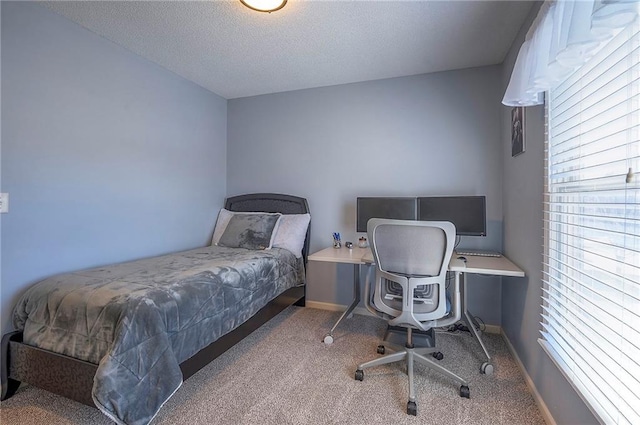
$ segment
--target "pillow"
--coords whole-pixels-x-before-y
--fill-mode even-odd
[[[275,228],[280,218],[280,214],[257,213],[258,214],[233,214],[226,227],[218,243],[221,246],[236,248],[244,248],[254,250],[262,250],[271,248]]]
[[[212,245],[218,245],[219,241],[227,226],[232,217],[237,214],[274,214],[278,215],[280,213],[254,212],[236,212],[228,210],[222,208],[219,213],[214,230],[212,238]]]
[[[294,254],[297,258],[301,258],[307,229],[310,222],[310,213],[304,214],[286,214],[281,216],[275,235],[272,246],[274,247],[287,249]]]

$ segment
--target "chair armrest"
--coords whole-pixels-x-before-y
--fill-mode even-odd
[[[371,290],[372,284],[372,271],[376,267],[372,264],[368,264],[366,276],[365,280],[364,299],[365,306],[368,311],[380,318],[382,313],[373,307],[372,301],[373,291]]]

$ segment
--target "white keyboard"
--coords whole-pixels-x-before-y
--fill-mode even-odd
[[[463,251],[456,250],[456,254],[459,256],[471,256],[492,257],[501,257],[502,255],[501,253],[490,251],[462,250]]]

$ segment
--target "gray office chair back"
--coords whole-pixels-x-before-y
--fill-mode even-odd
[[[422,276],[435,276],[441,274],[444,261],[446,245],[446,236],[442,227],[435,225],[431,222],[410,222],[400,221],[393,223],[388,221],[375,223],[374,236],[369,240],[374,240],[374,246],[377,263],[382,270],[398,274]]]
[[[453,252],[455,236],[455,226],[449,222],[372,219],[368,221],[368,234],[376,268],[376,273],[372,297],[368,292],[366,302],[371,301],[374,309],[384,313],[392,326],[407,326],[425,330],[437,325],[443,325],[441,320],[436,323],[436,319],[443,319],[448,314],[446,299],[446,272]]]

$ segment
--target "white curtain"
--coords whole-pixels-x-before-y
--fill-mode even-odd
[[[544,3],[526,36],[516,60],[509,84],[505,93],[502,103],[508,106],[531,106],[543,103],[543,93],[562,81],[586,62],[620,31],[636,19],[640,12],[640,0],[553,0]]]

